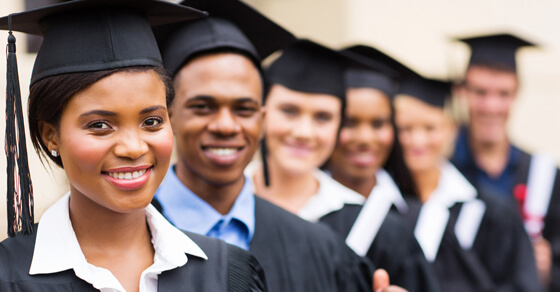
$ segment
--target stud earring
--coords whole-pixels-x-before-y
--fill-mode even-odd
[[[51,149],[51,153],[53,157],[58,157],[58,152],[57,151],[53,149],[52,151]]]

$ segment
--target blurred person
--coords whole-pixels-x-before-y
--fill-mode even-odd
[[[173,148],[173,137],[167,109],[174,96],[171,81],[164,69],[151,26],[203,17],[203,12],[162,1],[111,1],[84,0],[49,6],[0,18],[0,29],[9,30],[7,122],[8,188],[9,238],[0,243],[0,291],[175,291],[184,290],[209,291],[266,291],[262,270],[256,260],[247,252],[218,240],[190,233],[186,234],[171,225],[150,203],[168,168]],[[29,124],[32,142],[38,154],[51,160],[66,172],[71,190],[46,211],[37,225],[33,225],[32,185],[27,164],[22,110],[12,30],[45,36],[35,62],[29,97]]]
[[[356,58],[351,58],[308,40],[301,41],[284,50],[279,58],[273,62],[265,72],[269,89],[265,104],[266,111],[264,147],[262,149],[262,161],[255,161],[246,169],[246,174],[252,178],[256,194],[311,222],[317,222],[321,217],[341,209],[347,204],[361,204],[365,198],[337,182],[318,168],[328,159],[335,145],[341,124],[345,106],[345,90],[344,73],[349,64],[370,69],[387,67],[372,60],[361,62]],[[420,268],[415,260],[425,261],[411,232],[404,232],[396,217],[386,223],[381,237],[386,239],[386,244],[375,250],[371,255],[380,258],[377,262],[386,264],[381,266],[374,262],[377,267],[386,269],[394,283],[415,292],[421,287],[418,275]],[[396,248],[401,241],[407,245],[401,249]],[[417,256],[410,259],[405,257],[411,254]],[[413,252],[406,249],[412,245]],[[408,267],[409,263],[415,266]]]
[[[295,37],[241,1],[217,0],[212,1],[185,1],[181,3],[210,12],[210,18],[162,29],[161,35],[168,34],[161,41],[164,63],[174,76],[176,97],[171,107],[170,120],[176,139],[178,161],[169,170],[155,197],[154,204],[159,205],[164,215],[178,228],[223,239],[251,252],[262,264],[270,291],[372,291],[373,287],[388,291],[399,291],[389,285],[382,272],[372,288],[373,270],[368,262],[356,255],[329,228],[307,222],[254,195],[249,181],[244,175],[243,171],[259,147],[265,113],[261,105],[264,90],[260,64],[261,59],[292,42]]]
[[[359,45],[345,49],[340,52],[380,62],[397,71],[398,75],[392,77],[392,72],[378,72],[361,68],[351,68],[345,71],[346,87],[346,111],[336,146],[333,153],[326,164],[325,169],[334,179],[367,198],[365,205],[347,203],[339,210],[334,210],[320,219],[346,238],[346,242],[358,254],[368,256],[377,267],[386,269],[391,277],[393,283],[412,291],[439,291],[436,277],[414,237],[413,230],[402,223],[398,217],[408,211],[408,207],[400,192],[414,194],[414,182],[404,162],[396,133],[392,100],[398,85],[398,79],[409,73],[409,69],[397,61],[375,48]],[[384,223],[392,220],[396,223]],[[398,253],[399,257],[390,256]],[[401,228],[390,228],[395,225]]]
[[[560,215],[560,183],[556,160],[542,153],[530,154],[513,145],[508,138],[506,128],[510,113],[517,97],[519,85],[515,55],[518,48],[536,46],[534,44],[511,34],[499,34],[460,39],[471,47],[472,51],[464,82],[457,91],[466,99],[468,105],[469,119],[467,126],[460,131],[451,160],[474,185],[495,190],[495,193],[513,202],[517,201],[527,231],[533,242],[538,270],[541,281],[555,291],[560,290],[560,234],[558,230]]]
[[[428,261],[432,264],[437,275],[442,291],[540,291],[540,285],[535,267],[531,245],[515,208],[499,198],[480,189],[476,189],[444,156],[446,145],[451,142],[454,130],[454,123],[445,108],[446,101],[450,95],[450,83],[418,76],[405,79],[401,83],[395,101],[396,123],[405,161],[412,174],[417,190],[416,196],[404,194],[410,211],[404,216],[409,225],[413,227],[415,235]]]

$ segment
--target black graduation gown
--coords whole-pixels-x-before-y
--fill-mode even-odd
[[[223,291],[267,291],[263,271],[257,261],[247,252],[219,240],[191,233],[186,234],[207,254],[208,260],[189,255],[187,264],[182,267],[163,272],[158,278],[158,291],[206,291],[210,292]],[[80,291],[78,292],[99,291],[90,284],[77,277],[72,269],[53,274],[41,275],[28,275],[35,245],[36,235],[26,236],[19,235],[13,238],[9,238],[0,243],[0,292],[31,292],[35,291],[48,292]]]
[[[543,236],[550,244],[553,257],[553,264],[551,272],[551,280],[550,291],[560,291],[560,171],[557,171],[554,182],[552,194],[544,224]],[[519,161],[515,167],[515,179],[514,186],[522,184],[527,184],[532,155],[519,149],[521,154]],[[456,164],[457,167],[474,186],[478,187],[476,179],[476,166],[471,163],[466,165]],[[513,194],[507,194],[510,195],[512,205],[516,204]]]
[[[413,231],[399,217],[393,209],[387,215],[366,255],[373,263],[378,268],[386,269],[390,277],[391,284],[399,286],[411,291],[422,292],[431,292],[440,291],[438,285],[437,280],[431,266],[427,262],[421,249],[413,235]],[[342,209],[328,214],[320,219],[320,221],[327,224],[339,234],[342,238],[346,238],[352,227],[362,208],[362,205],[346,204]]]
[[[550,291],[560,291],[560,171],[557,171],[554,182],[553,189],[544,223],[543,236],[550,244],[553,257],[553,264],[551,272],[551,280]],[[531,160],[533,156],[526,152],[521,151],[521,157],[515,171],[516,172],[515,183],[514,185],[527,184]]]
[[[249,250],[260,262],[266,274],[269,290],[278,292],[317,291],[325,292],[330,291],[371,291],[373,270],[371,264],[365,259],[356,255],[334,232],[327,227],[320,224],[308,222],[261,198],[255,197],[255,232]]]
[[[455,234],[455,225],[463,204],[458,202],[450,208],[450,216],[436,257],[433,266],[439,280],[442,291],[490,291],[494,292],[503,291],[541,291],[541,289],[535,267],[532,247],[516,209],[506,202],[491,195],[479,194],[479,198],[485,203],[486,208],[471,250],[464,250],[459,243]],[[410,226],[415,226],[422,204],[419,199],[412,196],[404,196],[409,206],[409,211],[404,217]]]

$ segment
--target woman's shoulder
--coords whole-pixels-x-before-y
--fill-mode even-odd
[[[45,291],[51,289],[58,291],[66,289],[76,288],[82,291],[93,291],[94,289],[87,283],[79,280],[72,271],[65,271],[50,275],[29,275],[36,239],[36,235],[27,235],[18,234],[17,236],[6,239],[0,243],[0,291]]]
[[[35,244],[36,236],[35,234],[27,236],[27,235],[18,234],[14,237],[8,238],[1,242],[0,243],[0,275],[6,275],[7,270],[14,271],[21,269],[25,269],[29,270]]]

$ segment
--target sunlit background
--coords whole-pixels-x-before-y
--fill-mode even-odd
[[[521,83],[521,90],[510,120],[509,131],[512,141],[525,150],[548,152],[560,162],[560,16],[560,0],[472,0],[468,1],[440,0],[393,0],[389,1],[373,0],[246,0],[252,5],[300,37],[309,38],[335,48],[356,44],[367,44],[382,50],[403,62],[420,73],[430,77],[447,78],[461,78],[469,56],[469,49],[464,45],[453,41],[453,37],[500,32],[508,32],[517,34],[539,44],[539,48],[523,49],[518,54],[518,67]],[[55,167],[44,167],[33,151],[28,139],[32,177],[34,185],[37,221],[45,209],[69,189],[63,172]],[[19,69],[23,98],[26,105],[30,76],[35,55],[26,52],[26,37],[17,33]],[[0,6],[1,16],[25,10],[25,0],[4,0]],[[5,199],[0,199],[0,239],[6,236]],[[0,195],[6,192],[5,156],[0,154]],[[57,0],[27,0],[28,3],[47,3]],[[5,119],[0,119],[0,130],[2,137],[5,127]],[[4,60],[0,64],[0,71],[5,72],[6,64]],[[5,113],[5,102],[0,102],[0,112]],[[0,79],[0,88],[5,88],[5,77]],[[0,34],[0,40],[7,36],[6,32]]]

